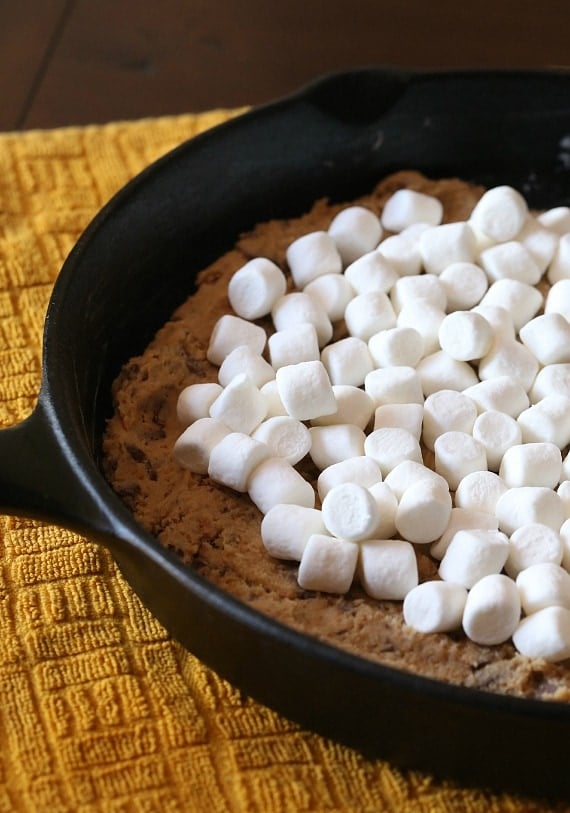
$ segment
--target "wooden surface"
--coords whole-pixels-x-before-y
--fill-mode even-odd
[[[570,3],[566,0],[552,0],[539,4],[525,0],[481,0],[478,4],[447,0],[292,0],[281,3],[259,0],[0,0],[0,130],[29,129],[101,122],[261,103],[293,90],[321,73],[362,65],[378,64],[435,68],[516,67],[570,66]]]

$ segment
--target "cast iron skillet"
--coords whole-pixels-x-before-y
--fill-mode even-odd
[[[300,214],[320,195],[345,201],[366,191],[387,172],[412,167],[434,177],[455,175],[486,184],[510,183],[522,191],[533,206],[570,205],[570,73],[503,72],[425,73],[366,68],[324,78],[290,97],[254,111],[182,145],[129,183],[96,217],[67,259],[55,286],[46,319],[42,386],[37,408],[24,423],[0,432],[0,510],[34,517],[72,529],[108,547],[135,591],[173,636],[229,681],[260,701],[309,728],[404,767],[418,768],[465,782],[532,793],[564,795],[570,791],[567,750],[570,733],[570,705],[514,699],[451,686],[367,662],[295,632],[255,612],[204,581],[144,532],[107,484],[99,467],[100,443],[105,416],[111,411],[110,384],[123,362],[142,349],[172,311],[191,291],[196,273],[232,245],[237,235],[260,220]]]

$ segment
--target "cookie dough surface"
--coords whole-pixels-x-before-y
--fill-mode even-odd
[[[226,293],[230,276],[250,258],[266,256],[285,268],[285,249],[299,235],[327,227],[341,207],[322,200],[305,216],[289,220],[263,223],[241,237],[233,250],[221,257],[200,275],[198,290],[173,315],[141,356],[128,361],[114,384],[114,416],[109,420],[104,439],[104,463],[107,479],[144,528],[208,580],[259,611],[337,647],[381,663],[448,682],[503,693],[563,701],[570,701],[570,670],[567,665],[533,661],[518,655],[510,644],[493,647],[477,646],[459,633],[422,635],[404,625],[400,602],[376,601],[355,586],[343,597],[303,591],[296,582],[297,564],[274,560],[265,553],[260,536],[261,515],[246,495],[239,495],[179,467],[171,452],[181,429],[176,417],[176,401],[181,390],[189,384],[217,380],[217,370],[205,358],[212,327],[220,316],[231,311]],[[483,190],[455,179],[432,181],[412,171],[397,173],[380,182],[371,194],[355,201],[380,214],[385,200],[399,188],[407,187],[439,197],[444,206],[444,222],[466,219]],[[437,566],[428,556],[419,555],[421,578],[433,578]],[[305,460],[297,468],[314,481],[318,472]],[[336,338],[343,336],[339,326]]]

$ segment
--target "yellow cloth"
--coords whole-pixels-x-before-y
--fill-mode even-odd
[[[51,813],[271,813],[357,813],[551,811],[553,806],[507,796],[462,789],[415,772],[404,773],[381,761],[366,761],[357,753],[306,731],[242,696],[172,640],[146,610],[121,577],[107,551],[69,532],[28,520],[0,517],[0,810]],[[65,257],[90,219],[117,189],[152,160],[189,137],[229,117],[232,113],[222,111],[96,126],[0,134],[0,426],[22,420],[33,407],[39,386],[42,325],[51,287]]]

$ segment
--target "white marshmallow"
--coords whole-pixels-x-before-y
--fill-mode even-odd
[[[516,444],[507,449],[500,464],[499,475],[503,480],[508,488],[524,486],[544,486],[555,490],[559,482],[562,468],[562,457],[559,447],[549,442],[530,442]]]
[[[211,334],[206,356],[211,363],[220,366],[227,355],[238,346],[249,345],[253,351],[261,355],[265,347],[266,341],[266,333],[262,327],[232,314],[224,314],[216,323]]]
[[[424,399],[419,375],[414,368],[406,366],[391,367],[374,370],[367,375],[364,382],[365,391],[371,398],[376,408],[382,404],[409,403],[423,404]]]
[[[488,287],[488,280],[486,274],[477,264],[461,262],[447,266],[438,277],[446,293],[448,312],[470,309],[480,302]]]
[[[332,343],[323,348],[321,355],[321,360],[327,371],[332,384],[337,385],[342,384],[360,387],[364,382],[366,375],[374,369],[373,361],[367,345],[363,340],[354,336],[350,336]]]
[[[319,347],[323,347],[331,340],[333,333],[332,323],[320,304],[313,298],[304,292],[294,291],[279,298],[274,305],[271,312],[273,323],[276,330],[280,331],[306,323],[312,324],[317,332]]]
[[[440,224],[443,216],[443,205],[437,198],[409,189],[399,189],[390,196],[384,206],[381,217],[382,226],[388,231],[399,232],[416,223],[425,223],[435,226]]]
[[[306,361],[320,360],[320,352],[317,333],[313,324],[302,323],[297,325],[277,331],[268,338],[269,357],[275,371],[281,367]]]
[[[301,422],[289,416],[274,416],[263,421],[251,434],[254,439],[264,443],[268,446],[274,456],[282,458],[290,464],[295,465],[307,455],[311,446],[311,437],[309,429]]]
[[[302,289],[314,279],[325,274],[342,272],[342,261],[334,240],[331,235],[324,231],[316,231],[305,234],[292,242],[286,250],[286,259],[294,282],[297,288]]]
[[[277,385],[277,381],[274,379],[261,386],[260,391],[264,397],[267,408],[267,412],[266,417],[283,416],[287,415],[287,411],[280,398]]]
[[[420,300],[410,302],[403,307],[397,317],[397,327],[409,327],[413,328],[419,332],[423,341],[423,355],[427,355],[436,352],[440,349],[439,340],[439,328],[445,316],[445,311],[430,304]]]
[[[560,606],[570,610],[570,574],[558,564],[551,562],[544,562],[531,565],[520,572],[516,579],[516,583],[524,612],[528,615],[538,612],[550,606]]]
[[[435,470],[446,479],[451,490],[455,490],[463,478],[470,473],[487,469],[486,452],[484,446],[470,435],[462,431],[451,430],[440,435],[434,442],[435,464]]]
[[[425,400],[423,408],[423,433],[422,438],[427,448],[433,450],[436,439],[445,432],[452,431],[471,432],[477,417],[477,409],[474,402],[464,394],[455,390],[441,389],[429,395]]]
[[[567,452],[563,458],[562,468],[561,473],[561,480],[570,480],[570,452]]]
[[[557,250],[559,239],[559,235],[550,229],[546,227],[536,218],[529,216],[523,228],[516,237],[517,241],[522,244],[532,257],[539,269],[541,277],[544,274],[551,262]]]
[[[344,276],[358,295],[376,291],[388,293],[399,278],[398,273],[384,256],[377,251],[371,251],[350,264],[344,272]]]
[[[464,361],[479,359],[488,353],[493,342],[493,331],[488,321],[478,313],[471,311],[456,311],[447,315],[440,325],[439,334],[439,340],[442,350],[454,359]]]
[[[210,416],[224,423],[233,431],[249,434],[257,427],[266,416],[267,412],[267,402],[257,386],[250,380],[246,374],[238,374],[231,380],[212,404],[210,408]]]
[[[477,313],[484,317],[491,326],[495,338],[501,338],[511,340],[516,339],[516,332],[511,313],[506,308],[499,305],[489,304],[479,304],[472,308],[473,312]]]
[[[444,490],[448,490],[447,481],[429,467],[411,460],[405,460],[396,466],[386,477],[384,481],[390,488],[399,501],[407,488],[421,481],[426,480],[437,483]]]
[[[474,529],[458,530],[451,540],[439,566],[439,575],[443,580],[460,584],[469,590],[479,581],[486,576],[500,573],[507,559],[509,551],[508,537],[502,531]]]
[[[217,443],[230,433],[230,429],[224,424],[212,418],[205,417],[196,419],[176,440],[173,451],[175,458],[180,465],[196,474],[207,474],[211,451]]]
[[[398,428],[406,430],[414,436],[419,441],[421,438],[423,417],[424,411],[422,405],[414,403],[406,404],[385,404],[376,408],[374,415],[374,419],[373,430],[389,427]]]
[[[420,444],[417,438],[405,429],[393,427],[385,427],[371,432],[366,438],[364,444],[365,454],[377,462],[384,477],[396,466],[404,460],[412,460],[419,463],[423,463]]]
[[[391,303],[387,295],[380,291],[374,291],[355,296],[347,305],[344,316],[347,329],[350,335],[355,336],[366,342],[378,331],[396,326],[396,316]]]
[[[273,507],[280,504],[289,504],[300,505],[310,509],[315,507],[315,492],[310,483],[289,463],[281,457],[269,457],[258,465],[250,474],[247,485],[247,490],[251,500],[264,515]]]
[[[498,500],[508,489],[498,474],[490,471],[476,471],[468,474],[460,481],[455,492],[455,505],[459,508],[491,514],[495,513]]]
[[[562,315],[566,320],[570,321],[570,279],[562,279],[552,285],[547,293],[544,306],[544,314],[558,313]]]
[[[486,452],[488,469],[494,472],[498,471],[505,453],[512,447],[522,442],[522,433],[519,425],[515,419],[506,413],[491,410],[478,415],[474,423],[472,431],[473,437],[483,445]]]
[[[561,499],[563,505],[564,513],[567,518],[570,517],[570,479],[563,479],[556,490]]]
[[[444,581],[429,581],[418,585],[405,595],[403,606],[403,612],[405,623],[417,631],[424,633],[439,633],[450,632],[460,628],[467,596],[467,591],[463,586]]]
[[[496,513],[499,523],[499,528],[505,533],[510,536],[519,528],[532,523],[544,524],[558,532],[564,520],[564,513],[561,500],[558,494],[549,488],[537,486],[524,486],[509,489],[498,498],[496,505]]]
[[[520,413],[517,419],[522,431],[522,438],[524,443],[537,442],[548,442],[556,444],[561,450],[570,443],[570,398],[563,395],[552,394],[544,397],[537,403]]]
[[[507,375],[494,377],[477,383],[463,390],[463,394],[471,399],[476,405],[479,413],[486,411],[498,411],[515,418],[524,410],[528,408],[530,402],[526,391],[520,382]]]
[[[381,482],[377,482],[368,488],[375,501],[379,512],[379,520],[372,536],[377,539],[388,539],[394,536],[396,532],[396,526],[395,522],[398,504],[397,498],[389,486],[385,483]]]
[[[570,232],[570,207],[566,206],[557,206],[540,213],[537,217],[538,223],[544,227],[552,231],[559,236],[563,235]]]
[[[480,307],[489,305],[502,307],[510,313],[516,332],[537,313],[543,304],[543,296],[537,288],[519,280],[504,278],[492,283],[480,303]]]
[[[480,254],[480,261],[488,277],[492,281],[506,278],[519,280],[530,285],[537,285],[542,275],[541,270],[528,250],[520,243],[516,241],[510,241],[489,247]]]
[[[518,382],[528,393],[538,372],[539,366],[537,359],[522,343],[512,340],[496,339],[488,353],[480,359],[478,368],[480,380],[486,380],[497,377],[510,376]]]
[[[270,456],[270,451],[266,445],[255,440],[246,434],[238,432],[231,432],[224,437],[211,449],[208,468],[208,474],[213,481],[239,492],[246,493],[248,486],[248,480],[254,469]]]
[[[420,299],[428,302],[438,309],[445,311],[447,307],[447,299],[444,286],[440,281],[438,277],[432,274],[422,274],[420,275],[399,277],[390,291],[390,299],[397,315],[407,303]]]
[[[559,395],[570,399],[570,363],[548,365],[540,370],[539,370],[529,394],[531,402],[535,404],[544,398],[551,395]]]
[[[352,424],[335,424],[327,426],[312,426],[310,430],[312,443],[310,453],[311,458],[317,467],[321,471],[334,464],[347,459],[364,455],[364,448],[365,434],[360,428]]]
[[[514,579],[524,570],[537,564],[550,563],[559,566],[562,560],[562,545],[560,534],[547,526],[537,523],[531,523],[515,530],[509,540],[509,555],[505,564],[505,571],[507,575]],[[570,584],[570,574],[568,580]]]
[[[474,585],[467,596],[463,617],[463,628],[468,638],[478,644],[485,646],[493,646],[504,642],[511,638],[519,624],[521,611],[520,601],[516,586],[512,580],[501,574],[492,574],[483,578]]]
[[[351,541],[359,541],[370,538],[379,522],[380,517],[378,507],[373,497],[365,487],[353,482],[345,482],[334,486],[328,491],[322,503],[322,516],[326,529],[331,535]]]
[[[496,242],[501,242],[512,240],[522,229],[528,216],[528,207],[525,199],[518,191],[509,186],[501,185],[487,190],[475,206],[471,214],[470,220],[476,228]]]
[[[424,344],[422,336],[415,328],[400,326],[381,331],[371,336],[368,342],[368,348],[373,361],[377,367],[406,366],[415,367],[422,357],[424,350]]]
[[[214,400],[218,397],[222,390],[222,386],[216,382],[206,383],[197,383],[186,386],[180,393],[177,400],[176,409],[177,419],[181,425],[186,426],[201,418],[208,417],[210,407]]]
[[[365,456],[358,456],[341,461],[322,470],[318,477],[317,488],[320,499],[323,500],[333,487],[346,483],[353,483],[366,488],[382,481],[382,474],[379,466],[372,458]]]
[[[453,507],[451,513],[449,522],[444,532],[438,540],[431,545],[430,550],[430,555],[434,558],[438,560],[442,559],[454,535],[460,530],[467,530],[471,529],[482,530],[498,530],[498,522],[494,514],[476,510]]]
[[[360,583],[367,594],[378,600],[402,600],[418,583],[418,569],[416,556],[412,545],[402,540],[368,540],[360,544],[360,558],[358,572]]]
[[[442,389],[463,391],[478,382],[476,371],[467,362],[454,359],[443,350],[439,350],[421,359],[416,368],[421,384],[423,394],[427,397]]]
[[[362,206],[349,206],[339,212],[333,219],[329,227],[328,232],[334,241],[345,266],[353,262],[359,257],[373,250],[378,244],[382,236],[382,226],[379,218],[370,210]]]
[[[570,324],[562,314],[551,312],[536,316],[520,329],[519,335],[522,342],[538,360],[541,365],[570,362]]]
[[[264,547],[272,557],[285,560],[300,561],[309,538],[314,534],[322,534],[326,533],[320,510],[292,504],[277,504],[266,513],[261,523],[261,536]]]
[[[287,365],[278,369],[276,373],[276,379],[279,396],[290,416],[302,421],[336,412],[336,402],[329,377],[324,366],[321,361],[307,361],[292,365]]]
[[[332,389],[337,407],[336,412],[326,416],[320,416],[311,420],[312,426],[338,424],[353,424],[364,430],[371,420],[374,410],[374,403],[368,394],[363,390],[357,387],[349,385],[333,385]]]
[[[259,354],[248,345],[244,345],[236,348],[229,353],[221,364],[218,373],[218,381],[222,387],[226,387],[237,375],[245,375],[256,387],[260,388],[275,377],[275,372],[272,366]]]
[[[400,277],[420,274],[422,267],[422,263],[418,240],[415,240],[403,233],[392,235],[383,240],[378,247],[377,251],[390,262],[393,268]]]
[[[286,279],[281,269],[273,262],[267,258],[259,257],[249,261],[234,273],[228,284],[228,296],[230,304],[237,315],[247,320],[253,321],[269,314],[277,299],[286,293]]]
[[[554,284],[559,281],[570,277],[570,232],[560,237],[557,249],[547,272],[547,278],[550,283]]]
[[[448,524],[451,514],[452,502],[447,486],[439,481],[424,477],[406,487],[399,500],[395,522],[398,533],[409,542],[423,544],[433,542],[441,536]],[[389,483],[387,478],[385,482]]]
[[[317,533],[310,536],[304,549],[298,571],[298,583],[304,590],[314,590],[323,592],[344,594],[350,589],[356,569],[359,551],[359,546],[352,542]]]
[[[448,266],[456,262],[474,262],[476,250],[476,241],[473,231],[467,222],[456,222],[441,225],[425,230],[420,237],[420,250],[425,270],[432,274],[439,274]]]
[[[355,292],[350,284],[343,274],[333,274],[335,273],[321,276],[317,278],[304,287],[303,292],[313,298],[324,311],[333,323],[343,318],[345,310],[350,300],[355,296]]]
[[[513,642],[518,652],[527,657],[543,659],[552,662],[564,661],[570,656],[570,610],[557,606],[547,608],[523,619],[513,634]]]

